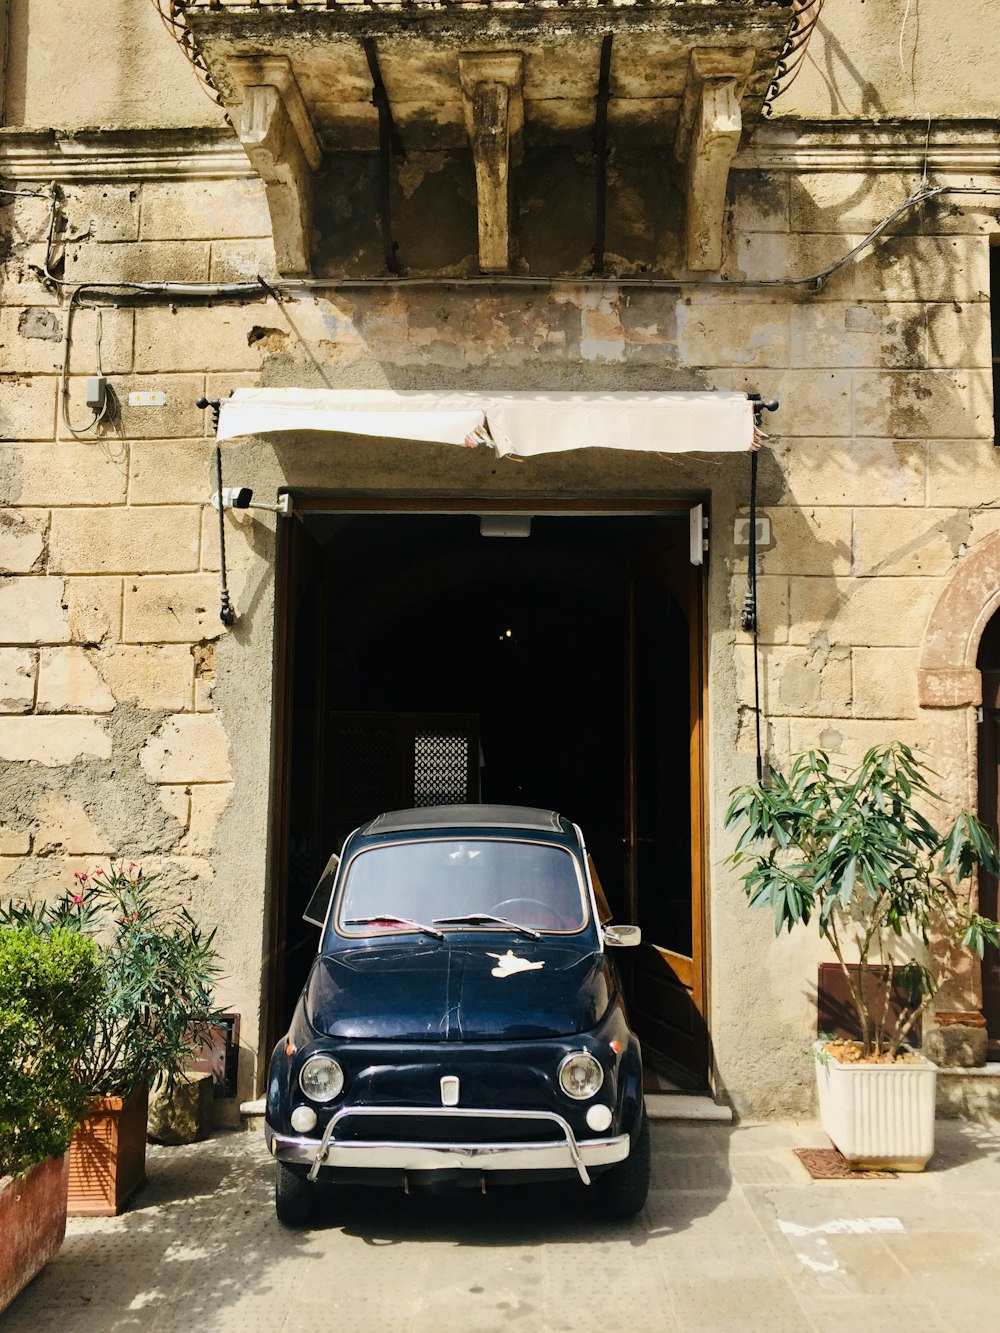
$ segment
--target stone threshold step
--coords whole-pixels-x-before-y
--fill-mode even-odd
[[[663,1094],[647,1094],[645,1098],[648,1116],[652,1120],[682,1120],[723,1122],[732,1123],[733,1113],[731,1107],[714,1103],[708,1095]]]
[[[962,1119],[993,1129],[1000,1125],[1000,1063],[993,1062],[980,1067],[939,1067],[937,1078],[936,1115],[943,1119]]]

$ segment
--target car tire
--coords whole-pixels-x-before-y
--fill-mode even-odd
[[[648,1117],[643,1109],[640,1131],[632,1145],[628,1158],[594,1178],[592,1186],[603,1210],[616,1218],[629,1218],[638,1213],[645,1204],[649,1188],[651,1155]]]
[[[302,1226],[308,1223],[312,1214],[314,1187],[305,1177],[296,1173],[283,1163],[278,1162],[275,1183],[275,1210],[278,1221],[287,1226]]]

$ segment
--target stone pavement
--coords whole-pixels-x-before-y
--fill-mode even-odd
[[[412,1194],[383,1190],[333,1192],[313,1228],[298,1233],[278,1226],[272,1208],[272,1169],[259,1135],[235,1131],[187,1148],[149,1150],[149,1182],[118,1219],[71,1220],[62,1252],[0,1319],[3,1333],[207,1330],[246,1333],[331,1329],[409,1333],[485,1333],[521,1327],[535,1333],[669,1333],[673,1330],[838,1333],[863,1327],[866,1333],[996,1328],[1000,1303],[1000,1134],[950,1120],[938,1123],[938,1150],[926,1173],[887,1181],[813,1183],[792,1153],[793,1147],[829,1146],[815,1124],[654,1124],[654,1179],[648,1206],[632,1223],[606,1222],[590,1205],[581,1186],[536,1186],[481,1195],[472,1191]]]

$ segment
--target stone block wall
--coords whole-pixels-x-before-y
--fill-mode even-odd
[[[608,282],[523,289],[306,290],[277,303],[124,302],[101,309],[100,362],[122,407],[118,425],[78,438],[65,428],[59,390],[68,303],[36,281],[49,221],[46,199],[16,199],[0,209],[9,246],[0,289],[0,893],[47,894],[102,857],[122,853],[162,873],[165,890],[216,923],[229,975],[223,1003],[244,1013],[244,1035],[254,1049],[266,935],[275,518],[259,512],[226,517],[230,583],[239,618],[231,632],[219,623],[217,534],[209,423],[194,401],[244,385],[761,390],[782,400],[761,458],[761,503],[773,530],[759,563],[762,689],[767,754],[774,762],[818,744],[848,758],[896,737],[931,751],[949,801],[966,802],[972,790],[971,708],[922,709],[917,682],[926,629],[941,596],[970,553],[1000,530],[1000,470],[992,442],[988,250],[996,203],[968,197],[915,211],[861,258],[837,270],[822,289],[738,286],[740,279],[808,276],[839,259],[915,184],[912,176],[834,173],[742,168],[733,174],[726,282],[647,291]],[[739,623],[747,552],[733,543],[733,523],[748,499],[745,460],[575,455],[504,465],[485,453],[393,443],[343,444],[308,439],[227,447],[227,479],[272,500],[279,484],[348,490],[503,495],[711,494],[713,531],[709,578],[712,1027],[720,1082],[741,1111],[799,1111],[811,1105],[810,1070],[800,1057],[812,1020],[813,940],[772,941],[769,920],[748,914],[725,857],[721,816],[730,787],[753,776],[752,655]],[[165,180],[137,178],[109,186],[67,183],[58,270],[70,281],[238,279],[270,270],[268,217],[260,186],[248,178]],[[95,371],[96,313],[84,299],[73,312],[68,411],[76,429],[88,421],[82,382]],[[129,406],[136,390],[163,392],[163,406]],[[747,996],[755,996],[752,1050],[746,1040]],[[244,1061],[245,1092],[256,1076]]]

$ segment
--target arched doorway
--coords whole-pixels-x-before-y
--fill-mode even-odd
[[[701,850],[700,754],[703,677],[700,576],[688,563],[688,512],[673,515],[533,513],[528,537],[484,535],[479,515],[459,512],[306,513],[286,529],[283,627],[279,631],[279,678],[285,676],[285,715],[278,764],[284,814],[278,817],[270,967],[272,1028],[279,1035],[315,950],[315,932],[299,919],[324,864],[352,828],[385,809],[446,801],[480,800],[555,808],[581,825],[617,920],[637,920],[651,946],[627,961],[633,1016],[646,1045],[691,1086],[707,1087]]]
[[[978,734],[978,814],[997,840],[1000,835],[1000,612],[996,612],[987,624],[980,642],[976,664],[982,676],[982,701]],[[988,944],[981,964],[983,1007],[989,1040],[988,1055],[989,1060],[1000,1060],[1000,951]],[[996,878],[979,873],[979,911],[996,920],[1000,911],[1000,887]]]
[[[950,794],[957,802],[976,809],[996,836],[998,821],[998,760],[996,675],[1000,663],[1000,532],[985,538],[959,561],[937,601],[925,632],[918,674],[919,705],[935,714],[934,738],[939,753],[964,768],[967,776],[964,790]],[[1000,1059],[1000,977],[996,952],[991,950],[981,966],[982,1016],[986,1019],[991,1059]],[[980,876],[980,911],[996,917],[998,909],[997,885],[990,877]],[[976,994],[975,975],[968,977],[967,994]],[[967,1020],[982,1022],[982,1018],[972,1010]]]

